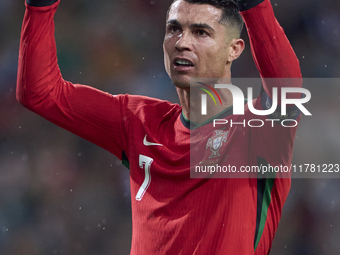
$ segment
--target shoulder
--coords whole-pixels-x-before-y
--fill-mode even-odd
[[[152,115],[163,115],[176,112],[181,112],[182,107],[175,103],[173,103],[168,101],[150,97],[137,95],[123,94],[125,95],[120,95],[123,108],[124,109],[130,112],[135,114]]]

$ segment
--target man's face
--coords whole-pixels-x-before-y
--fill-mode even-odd
[[[222,15],[222,10],[206,4],[192,4],[188,3],[183,0],[180,0],[173,3],[168,16],[166,27],[166,32],[163,45],[165,67],[168,74],[176,86],[180,88],[189,88],[190,84],[190,78],[218,78],[227,77],[230,71],[230,62],[228,65],[228,57],[230,53],[230,43],[231,39],[227,34],[226,27],[219,23]]]

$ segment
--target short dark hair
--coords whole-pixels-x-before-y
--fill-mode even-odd
[[[222,10],[222,16],[220,21],[218,21],[222,24],[226,24],[230,25],[234,28],[235,28],[237,33],[239,37],[241,33],[244,25],[244,22],[242,17],[239,12],[239,10],[234,0],[183,0],[186,2],[193,4],[206,4],[211,5],[217,8]],[[168,11],[167,18],[169,13],[169,12],[172,5],[171,5]],[[172,4],[177,1],[179,0],[173,0]]]

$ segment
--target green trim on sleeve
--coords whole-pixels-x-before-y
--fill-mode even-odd
[[[130,169],[129,165],[129,161],[124,151],[122,153],[122,164],[129,169]]]

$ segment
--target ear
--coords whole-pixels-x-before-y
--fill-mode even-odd
[[[232,39],[232,41],[230,43],[230,53],[228,58],[228,62],[232,62],[232,61],[237,59],[241,54],[243,51],[245,47],[245,44],[243,40],[238,38],[239,39]]]

